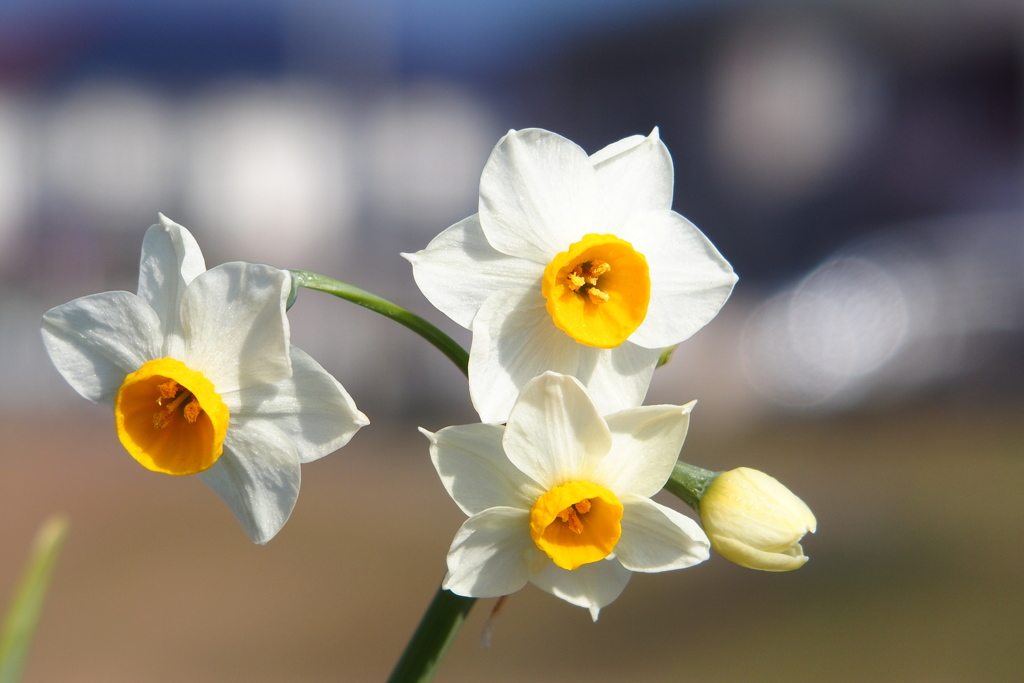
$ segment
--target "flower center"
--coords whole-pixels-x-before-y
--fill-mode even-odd
[[[546,266],[542,282],[542,293],[546,300],[547,309],[555,325],[581,344],[601,348],[613,348],[620,345],[640,326],[646,315],[650,298],[650,277],[646,258],[634,249],[630,243],[611,235],[588,234],[559,254]]]
[[[587,482],[572,482],[552,489],[537,499],[531,510],[530,526],[531,536],[538,548],[547,554],[557,566],[570,570],[605,558],[613,551],[621,535],[621,522],[623,507],[614,493],[600,486]]]
[[[115,402],[115,419],[119,438],[122,444],[135,459],[150,470],[177,475],[193,474],[204,471],[213,465],[221,455],[229,420],[229,411],[211,382],[201,373],[190,369],[180,361],[170,357],[146,362],[140,369],[126,377],[119,390]]]

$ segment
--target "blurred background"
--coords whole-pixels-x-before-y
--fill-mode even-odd
[[[774,575],[739,569],[719,557],[688,571],[636,577],[595,626],[586,612],[528,587],[505,604],[485,650],[480,635],[494,601],[479,601],[437,680],[832,680],[941,681],[1020,680],[1024,675],[1024,501],[1024,5],[1014,0],[789,1],[617,0],[470,1],[0,0],[0,601],[12,590],[36,527],[53,511],[71,516],[71,530],[28,667],[25,681],[381,681],[398,656],[444,573],[444,554],[463,517],[440,486],[416,428],[476,421],[461,374],[435,350],[390,321],[318,293],[304,292],[290,314],[294,340],[343,382],[372,421],[343,451],[303,468],[303,492],[290,522],[266,548],[251,545],[226,508],[199,480],[156,476],[133,464],[118,444],[109,412],[77,397],[48,362],[37,331],[43,311],[82,295],[135,287],[141,236],[160,211],[194,231],[209,265],[243,259],[319,271],[381,294],[428,318],[468,346],[469,336],[425,302],[399,252],[418,250],[445,227],[476,211],[478,176],[494,143],[510,128],[547,127],[590,150],[658,126],[676,164],[674,208],[703,229],[741,276],[723,312],[657,372],[648,403],[699,400],[682,459],[716,470],[749,464],[773,474],[811,504],[821,531],[803,544],[812,561],[797,573]]]

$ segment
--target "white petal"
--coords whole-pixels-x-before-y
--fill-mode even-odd
[[[235,262],[218,266],[201,274],[189,286],[183,298],[181,316],[186,338],[186,347],[183,360],[189,367],[204,373],[221,394],[261,384],[278,382],[291,376],[289,329],[284,307],[291,286],[288,273],[269,266]]]
[[[737,278],[730,265],[707,238],[690,222],[675,212],[663,211],[644,214],[631,221],[621,237],[629,241],[647,258],[651,281],[651,297],[646,318],[629,340],[644,347],[660,349],[684,341],[713,319],[730,295]]]
[[[529,532],[529,511],[498,507],[486,510],[469,518],[458,531],[447,556],[448,572],[441,586],[461,596],[482,598],[508,595],[521,589],[528,581],[527,552],[533,545]]]
[[[584,385],[600,413],[604,415],[640,405],[646,395],[661,349],[648,349],[627,341],[613,349],[599,349],[591,347],[581,347],[579,365],[575,374]]]
[[[572,604],[589,609],[593,620],[597,621],[600,609],[614,601],[622,592],[632,575],[618,560],[613,558],[584,565],[574,570],[563,569],[550,562],[542,573],[531,577],[530,581],[543,590]]]
[[[263,545],[274,537],[287,521],[296,502],[300,485],[300,465],[297,452],[288,437],[272,423],[256,419],[237,419],[233,416],[224,445],[224,452],[214,466],[199,475],[228,505],[252,541]]]
[[[524,387],[510,414],[503,440],[505,451],[512,463],[547,489],[573,481],[590,481],[592,472],[610,449],[612,441],[608,427],[577,380],[573,377],[547,372],[531,381]]]
[[[79,394],[96,403],[111,405],[126,375],[139,369],[144,362],[161,357],[161,323],[155,311],[137,296],[128,292],[117,291],[102,293],[80,298],[50,310],[43,316],[42,337],[50,358],[60,373]]]
[[[619,497],[624,507],[621,538],[615,548],[615,553],[622,565],[633,571],[646,572],[658,572],[689,567],[708,559],[710,542],[705,534],[694,520],[670,508],[661,505],[643,496],[628,495]]]
[[[433,239],[423,251],[402,255],[412,263],[415,281],[428,300],[436,307],[460,325],[469,329],[475,316],[485,300],[495,292],[512,288],[540,290],[540,281],[545,266],[524,259],[506,255],[494,249],[486,240],[476,214],[452,226]]]
[[[358,410],[353,400],[343,386],[304,351],[291,346],[292,376],[272,384],[263,384],[221,395],[233,417],[258,417],[272,422],[286,434],[295,447],[302,463],[310,462],[326,455],[346,445],[355,433],[370,421]]]
[[[529,510],[533,504],[546,490],[513,465],[505,454],[501,442],[505,427],[492,424],[472,424],[445,428],[436,433],[420,430],[431,441],[430,452],[432,461],[447,491],[462,511],[468,515],[474,515],[493,507],[509,507]]]
[[[581,346],[554,325],[546,309],[545,300],[539,291],[510,291],[496,293],[485,302],[473,322],[473,335],[469,364],[469,385],[471,398],[482,422],[489,423],[505,422],[520,390],[528,381],[548,370],[569,374],[576,372]]]
[[[593,482],[610,489],[618,495],[633,494],[649,497],[661,490],[670,476],[687,433],[690,412],[695,402],[682,406],[667,405],[643,406],[618,412],[605,417],[612,435],[613,444],[608,454],[601,462],[593,476]]]
[[[198,244],[188,230],[160,214],[158,223],[148,229],[144,238],[140,261],[138,295],[156,311],[163,324],[164,336],[180,336],[180,302],[186,286],[196,277],[206,270],[204,258]]]
[[[632,216],[652,211],[670,210],[672,203],[674,173],[670,154],[659,138],[656,128],[649,137],[643,138],[628,138],[605,149],[590,158],[596,169],[599,189],[599,208],[598,215],[603,227],[593,232],[618,234],[621,228]]]
[[[644,142],[650,136],[638,135],[632,135],[610,144],[589,156],[591,163],[596,167],[612,158],[624,153]],[[658,128],[655,128],[652,132],[651,136],[656,136]]]
[[[489,243],[500,252],[546,265],[553,257],[586,234],[595,231],[597,196],[596,173],[585,152],[569,140],[540,128],[510,132],[500,140],[487,161],[481,177],[479,211],[481,225]]]

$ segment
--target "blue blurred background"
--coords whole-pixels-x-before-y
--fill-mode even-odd
[[[198,482],[150,476],[123,456],[106,411],[80,400],[51,368],[38,337],[39,316],[50,307],[99,290],[134,289],[141,236],[160,211],[193,231],[211,264],[238,259],[316,270],[377,292],[422,314],[468,345],[469,337],[422,299],[399,252],[419,250],[443,228],[476,211],[478,176],[494,143],[509,128],[544,127],[593,150],[657,126],[676,163],[675,209],[701,227],[741,275],[735,294],[719,316],[659,370],[647,402],[700,401],[682,458],[716,470],[751,464],[777,475],[815,508],[822,531],[804,545],[813,561],[792,576],[754,574],[717,559],[688,572],[638,578],[593,627],[584,613],[529,588],[505,606],[487,652],[476,641],[490,605],[481,603],[440,676],[447,680],[1014,680],[1024,674],[1020,651],[1024,452],[1024,6],[1014,0],[710,2],[696,0],[348,1],[0,0],[0,591],[13,584],[34,527],[51,510],[69,512],[73,527],[26,681],[376,680],[389,670],[443,572],[443,555],[462,518],[437,483],[415,424],[433,429],[475,420],[462,377],[437,352],[390,322],[313,292],[304,293],[291,313],[294,339],[342,381],[374,423],[344,451],[305,468],[304,492],[291,522],[267,548],[251,548],[220,502]]]

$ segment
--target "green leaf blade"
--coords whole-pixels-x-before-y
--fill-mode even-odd
[[[0,642],[0,683],[15,683],[20,680],[33,639],[53,571],[68,530],[68,519],[62,516],[53,516],[45,521],[36,535],[26,567],[11,601]]]

